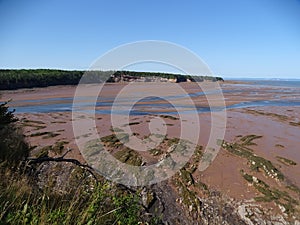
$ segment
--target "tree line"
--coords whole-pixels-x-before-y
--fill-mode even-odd
[[[188,80],[193,81],[199,82],[204,80],[217,81],[223,81],[222,77],[200,76],[196,76],[176,74],[167,73],[151,72],[123,71],[90,71],[68,70],[46,69],[0,69],[0,90],[10,90],[22,88],[45,87],[49,86],[62,85],[77,85],[79,82],[84,83],[114,82],[111,76],[121,76],[144,77],[158,77],[170,79],[175,79],[179,82],[184,82]],[[83,78],[84,73],[85,75]]]

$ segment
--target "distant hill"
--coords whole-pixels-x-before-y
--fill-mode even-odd
[[[14,69],[2,69],[0,72],[0,90],[10,90],[22,88],[45,87],[59,85],[77,85],[84,74],[87,74],[83,78],[81,82],[86,83],[119,82],[130,82],[134,81],[139,82],[184,82],[219,81],[223,81],[222,77],[200,76],[196,76],[176,74],[167,73],[149,72],[125,71],[79,71],[75,70],[71,71],[67,70],[45,69],[22,69],[18,70]]]

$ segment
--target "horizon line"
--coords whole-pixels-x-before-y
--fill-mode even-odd
[[[38,67],[10,68],[6,68],[0,67],[0,70],[51,70],[72,71],[126,71],[139,72],[160,73],[172,74],[185,75],[185,74],[176,73],[176,72],[165,71],[161,71],[137,70],[116,70],[112,69],[108,70],[103,70],[99,69],[99,70],[79,69],[73,68],[75,69],[65,68],[52,68]],[[275,77],[267,76],[261,76],[263,75],[256,76],[252,76],[230,75],[222,75],[218,74],[206,75],[192,75],[188,74],[188,75],[193,76],[208,76],[221,77],[228,80],[279,80],[300,80],[300,75],[296,77],[292,76],[286,77],[280,76],[273,76]]]

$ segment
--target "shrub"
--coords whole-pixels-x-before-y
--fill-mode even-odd
[[[0,104],[0,163],[5,162],[12,164],[18,163],[22,159],[28,156],[29,152],[29,147],[26,142],[23,134],[20,128],[16,126],[15,121],[16,123],[17,119],[14,115],[12,110],[11,112],[7,106],[7,102],[3,102],[5,103]]]

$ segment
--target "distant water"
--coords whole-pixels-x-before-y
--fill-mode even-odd
[[[259,85],[263,86],[286,87],[300,87],[300,79],[227,79],[229,80],[245,82],[249,82],[249,85]]]
[[[176,109],[178,109],[183,113],[187,113],[194,112],[193,107],[184,105],[175,105],[175,108],[172,104],[160,103],[159,104],[148,102],[150,103],[140,105],[139,107],[135,107],[130,110],[130,115],[135,115],[162,114],[171,114],[169,115],[177,114]],[[34,105],[12,106],[11,108],[15,109],[17,113],[38,113],[61,112],[72,112],[72,102],[64,103],[57,103],[53,104],[49,101],[48,104]],[[296,99],[297,100],[259,100],[247,101],[234,104],[226,107],[228,109],[269,106],[300,106],[300,100]],[[221,107],[212,107],[214,108],[206,107],[196,107],[197,113],[203,113],[213,111],[218,111],[226,109]],[[102,109],[96,109],[96,114],[111,114],[112,112],[110,108],[106,108]],[[113,112],[115,114],[125,114],[128,110],[118,110]],[[100,103],[96,103],[97,106],[108,106],[113,104],[113,102],[109,102],[104,104]],[[80,106],[90,107],[94,106],[89,103],[84,103]],[[165,110],[166,108],[170,109],[174,109],[174,111],[166,112]],[[131,107],[128,105],[124,104],[123,107]],[[152,109],[156,109],[154,114]],[[86,108],[84,111],[89,112]],[[150,111],[146,110],[150,108]]]
[[[266,106],[300,106],[300,80],[298,79],[289,80],[285,79],[274,79],[270,80],[264,79],[230,79],[233,81],[237,82],[241,81],[241,84],[223,84],[223,93],[231,93],[235,95],[243,94],[244,90],[254,90],[248,93],[248,97],[252,100],[247,99],[243,102],[238,103],[225,107],[228,109]],[[12,106],[12,109],[16,109],[16,113],[37,113],[60,112],[68,112],[72,111],[73,98],[51,98],[49,99],[28,100],[16,101],[13,103],[26,103],[21,105]],[[151,97],[140,100],[140,106],[133,108],[130,114],[133,115],[142,115],[153,114],[152,109],[156,109],[156,114],[172,114],[176,113],[176,110],[172,112],[165,112],[165,108],[173,108],[172,104],[160,103],[156,102],[162,99],[155,97]],[[96,113],[103,114],[112,114],[111,110],[109,109],[113,104],[114,99],[110,98],[103,98],[102,96],[101,101],[97,101],[96,106],[101,108],[96,109]],[[189,97],[196,97],[204,95],[203,91],[190,94],[169,96],[164,98],[166,100],[171,100]],[[202,113],[212,111],[224,110],[224,108],[219,108],[197,107],[197,112]],[[262,95],[271,93],[273,97],[269,97],[264,100],[255,100],[256,97]],[[87,99],[83,99],[79,107],[92,107],[91,103],[84,101]],[[176,105],[176,109],[185,109],[187,113],[191,111],[188,106],[184,105]],[[123,107],[129,107],[127,104],[130,99],[124,99]],[[121,110],[113,113],[121,114],[125,113]],[[205,94],[212,95],[217,93],[213,91]],[[256,89],[252,89],[254,85]]]

